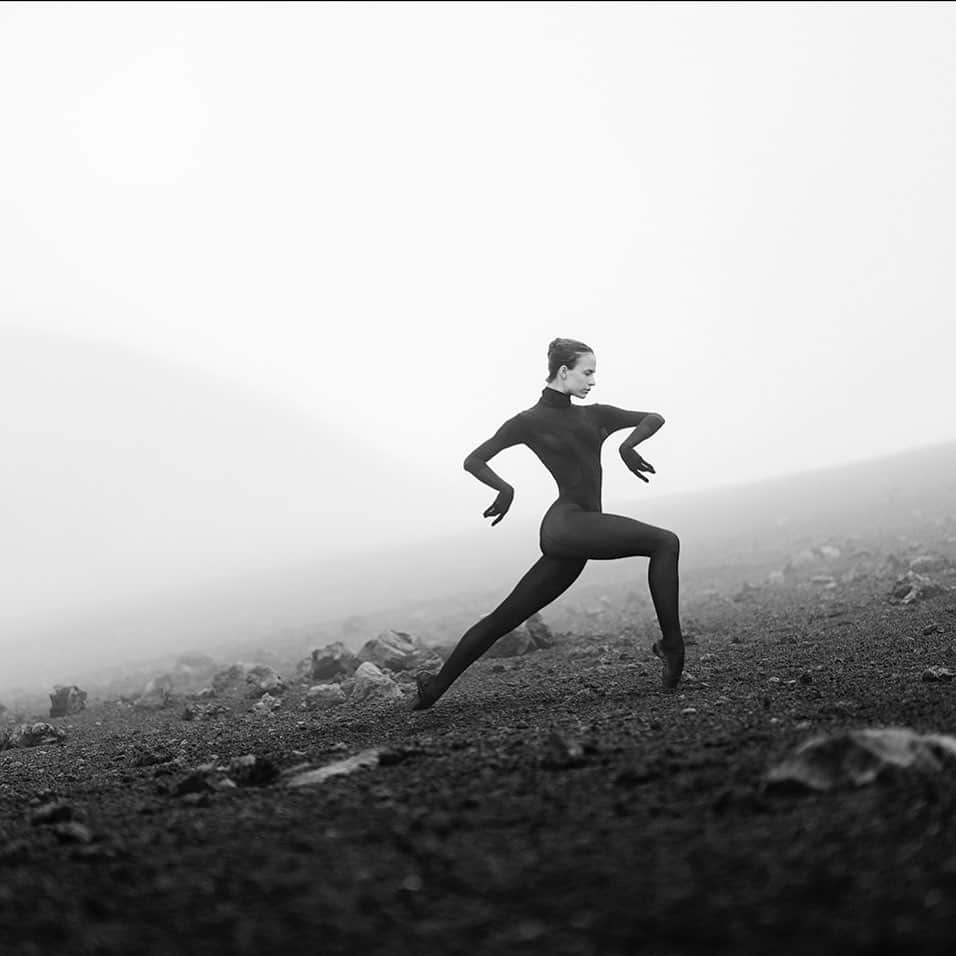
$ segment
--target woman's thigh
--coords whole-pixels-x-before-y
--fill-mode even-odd
[[[650,556],[676,542],[676,537],[669,531],[625,516],[579,510],[569,510],[553,516],[542,530],[542,548],[545,554],[566,558],[611,559],[633,556]]]

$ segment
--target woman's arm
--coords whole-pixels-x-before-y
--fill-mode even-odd
[[[598,412],[605,438],[614,431],[625,427],[634,426],[631,433],[620,446],[619,451],[625,466],[644,482],[648,481],[643,472],[654,473],[654,468],[635,451],[636,446],[658,431],[665,421],[662,415],[655,412],[630,411],[607,405],[594,405]]]
[[[625,443],[631,447],[644,440],[658,430],[664,423],[663,417],[655,412],[634,411],[622,409],[611,405],[596,404],[591,406],[598,416],[605,437],[622,428],[631,427],[636,429]]]
[[[511,505],[514,495],[514,488],[494,472],[487,464],[488,460],[504,449],[523,442],[522,431],[516,417],[503,424],[493,436],[466,456],[463,465],[464,469],[481,481],[499,492],[495,501],[482,515],[486,517],[496,517],[491,526],[496,524],[504,517]]]

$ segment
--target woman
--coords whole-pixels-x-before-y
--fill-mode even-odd
[[[558,484],[559,496],[545,514],[539,531],[542,555],[502,603],[465,633],[437,675],[419,675],[415,710],[431,708],[458,676],[498,640],[562,594],[578,578],[588,559],[612,559],[631,556],[649,556],[649,586],[663,638],[651,648],[662,661],[662,686],[666,691],[676,687],[683,669],[684,649],[678,613],[678,572],[679,540],[674,533],[622,516],[602,513],[600,445],[613,432],[630,426],[634,429],[619,448],[624,464],[643,482],[654,469],[634,448],[656,432],[665,421],[660,414],[625,410],[605,404],[571,405],[571,397],[585,398],[595,383],[595,355],[587,345],[572,339],[554,339],[548,347],[548,381],[537,404],[506,421],[491,438],[466,456],[464,468],[499,494],[484,514],[496,526],[509,510],[515,490],[489,467],[488,461],[505,448],[524,443],[542,460]]]

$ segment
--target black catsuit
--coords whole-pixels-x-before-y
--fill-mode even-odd
[[[665,643],[682,643],[678,613],[678,537],[671,532],[624,516],[602,513],[601,504],[602,471],[600,458],[602,442],[617,429],[639,426],[648,414],[601,404],[571,405],[570,396],[546,386],[536,404],[505,422],[492,437],[470,453],[466,461],[484,463],[504,449],[522,443],[528,446],[549,470],[557,483],[559,495],[544,516],[539,530],[542,555],[495,610],[472,626],[463,636],[437,676],[420,680],[418,707],[426,707],[435,702],[460,673],[504,635],[561,595],[578,578],[588,559],[612,559],[633,556],[650,556],[649,585]]]

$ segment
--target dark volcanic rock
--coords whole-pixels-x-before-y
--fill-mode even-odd
[[[539,649],[545,649],[551,647],[554,643],[554,637],[549,627],[544,621],[539,613],[535,613],[525,622],[524,626],[532,640]]]
[[[484,656],[488,658],[510,658],[532,653],[538,650],[539,646],[533,638],[526,627],[522,625],[499,639]]]
[[[905,605],[942,594],[946,589],[941,585],[925,575],[912,571],[908,571],[897,579],[890,593],[890,602]]]
[[[346,648],[342,642],[335,642],[322,648],[312,650],[310,673],[311,678],[318,683],[335,681],[352,675],[360,663],[358,657]]]
[[[258,664],[251,667],[246,674],[245,680],[248,697],[259,698],[267,694],[274,695],[282,693],[285,689],[285,683],[278,673],[270,666],[265,664]]]
[[[66,730],[44,722],[35,722],[33,723],[19,724],[6,731],[0,731],[0,750],[11,748],[26,748],[62,742],[66,736]]]
[[[51,701],[49,717],[59,717],[77,713],[86,708],[87,693],[75,685],[55,685],[53,691],[49,696]]]
[[[37,826],[59,823],[74,820],[74,809],[67,801],[53,801],[39,806],[33,809],[30,814],[30,821],[32,825]]]
[[[239,786],[261,786],[269,784],[278,778],[279,771],[275,764],[267,758],[250,754],[232,759],[226,768],[226,775]]]
[[[365,643],[358,653],[358,661],[372,663],[379,668],[387,669],[394,672],[411,671],[439,666],[441,661],[436,652],[406,632],[391,630],[383,633]]]

